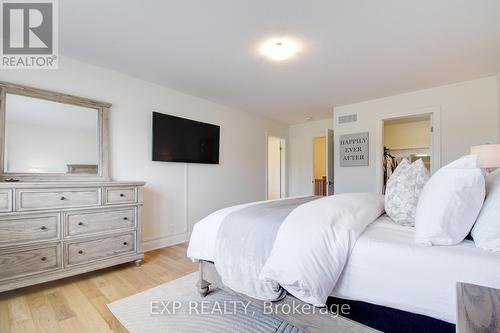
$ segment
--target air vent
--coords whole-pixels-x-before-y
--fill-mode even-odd
[[[350,115],[339,116],[338,119],[338,123],[341,124],[353,122],[356,122],[357,120],[357,114],[352,114]]]

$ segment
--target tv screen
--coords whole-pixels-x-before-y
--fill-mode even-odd
[[[219,159],[220,127],[215,125],[200,122],[155,112],[153,112],[153,161],[185,162],[190,163],[196,163],[219,164]]]

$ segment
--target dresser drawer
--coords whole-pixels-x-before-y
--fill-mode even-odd
[[[129,203],[133,203],[137,202],[137,187],[113,187],[111,188],[105,188],[105,204],[116,204]]]
[[[83,188],[81,189],[66,189],[62,190],[42,189],[21,189],[17,190],[17,211],[30,210],[56,208],[82,207],[87,206],[95,206],[100,204],[100,188]]]
[[[99,211],[84,211],[68,212],[64,213],[65,218],[64,219],[66,226],[66,236],[75,236],[110,231],[119,231],[123,229],[128,229],[136,227],[136,208],[134,207],[128,208]]]
[[[49,214],[45,215],[28,215],[4,218],[0,219],[0,247],[10,245],[20,245],[24,243],[40,241],[55,241],[59,239],[60,232],[59,221],[59,214]]]
[[[41,273],[61,268],[59,245],[55,244],[47,247],[23,250],[18,250],[14,252],[6,253],[0,252],[0,280],[4,280],[34,274]]]
[[[12,190],[8,189],[10,190],[0,190],[0,212],[11,212],[12,210]]]
[[[103,260],[130,252],[131,253],[135,251],[135,233],[131,233],[123,235],[108,237],[87,241],[71,243],[66,243],[67,251],[67,266],[85,263],[97,260]]]

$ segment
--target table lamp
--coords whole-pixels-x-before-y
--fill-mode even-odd
[[[484,169],[488,172],[500,167],[500,144],[487,144],[483,145],[471,146],[471,154],[478,156],[477,167]]]

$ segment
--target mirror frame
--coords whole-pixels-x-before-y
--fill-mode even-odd
[[[10,83],[0,81],[0,181],[44,182],[49,181],[110,181],[109,168],[109,144],[108,115],[111,104],[94,100],[74,96]],[[5,167],[5,136],[6,94],[10,94],[19,95],[62,103],[97,109],[98,115],[99,151],[98,170],[98,174],[74,174],[52,173],[18,173],[6,172]]]

